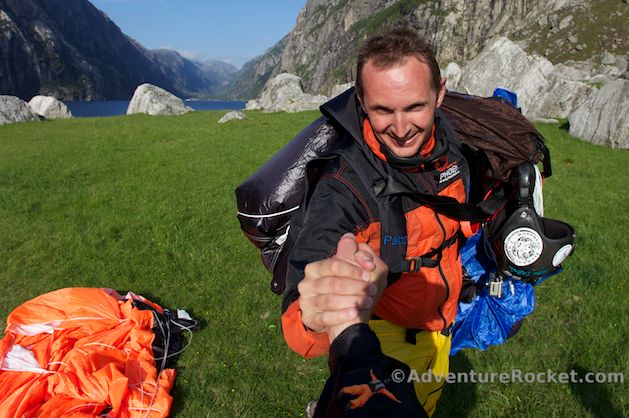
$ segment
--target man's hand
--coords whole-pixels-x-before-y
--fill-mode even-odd
[[[300,294],[300,306],[302,313],[302,321],[306,327],[318,332],[328,331],[332,340],[343,329],[352,324],[368,321],[380,295],[386,286],[386,279],[388,270],[385,264],[368,245],[357,243],[353,234],[346,234],[338,241],[336,254],[331,258],[311,263],[306,266],[304,278],[297,287]]]

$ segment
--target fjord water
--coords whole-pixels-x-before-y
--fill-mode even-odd
[[[72,113],[74,117],[94,117],[115,116],[127,114],[126,113],[130,100],[116,100],[114,101],[66,101],[64,102]],[[186,100],[185,104],[195,110],[240,110],[244,109],[246,102],[242,101],[197,100]]]

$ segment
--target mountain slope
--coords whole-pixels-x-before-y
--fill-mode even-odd
[[[546,56],[554,62],[602,56],[603,48],[615,54],[627,54],[628,46],[623,40],[629,36],[629,26],[622,23],[629,20],[629,6],[625,3],[600,0],[533,0],[521,1],[499,0],[364,0],[360,2],[345,0],[309,0],[298,16],[295,27],[291,33],[267,53],[246,64],[248,79],[240,78],[236,84],[240,89],[232,91],[235,97],[254,90],[253,85],[264,85],[267,79],[282,72],[290,72],[302,77],[307,92],[328,94],[334,84],[352,81],[355,77],[354,63],[356,50],[362,40],[386,27],[401,24],[412,27],[436,46],[438,60],[443,67],[452,60],[462,64],[479,53],[492,37],[500,35],[512,38],[532,51]]]
[[[210,94],[224,82],[224,77],[216,79],[199,64],[182,57],[174,51],[150,51],[126,35],[103,13],[86,0],[0,0],[0,93],[15,95],[27,99],[37,94],[43,94],[79,100],[104,99],[129,99],[138,85],[147,82],[157,85],[181,96],[200,94]]]

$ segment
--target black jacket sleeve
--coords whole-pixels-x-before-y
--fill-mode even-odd
[[[292,246],[288,256],[286,280],[286,286],[283,297],[282,312],[285,312],[289,305],[298,298],[297,284],[303,279],[305,266],[311,262],[321,260],[333,255],[340,237],[348,232],[354,233],[366,227],[370,220],[369,211],[365,204],[364,191],[350,167],[344,167],[337,159],[332,166],[328,167],[316,185],[305,210],[292,220],[289,232],[289,240]]]
[[[345,329],[332,343],[330,348],[329,363],[331,375],[327,380],[316,406],[315,417],[401,417],[428,418],[427,414],[417,399],[412,382],[406,382],[410,371],[407,365],[383,354],[377,337],[367,324],[356,324]]]

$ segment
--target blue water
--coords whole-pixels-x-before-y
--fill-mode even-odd
[[[74,117],[99,117],[125,115],[128,107],[129,100],[119,100],[117,101],[66,101],[64,102],[72,113]],[[246,102],[242,101],[228,101],[208,100],[206,101],[200,100],[185,101],[186,105],[196,110],[240,110],[244,109]]]

